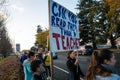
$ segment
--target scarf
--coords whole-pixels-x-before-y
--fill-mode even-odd
[[[115,73],[116,75],[116,73],[115,69],[111,66],[106,64],[101,64],[101,66],[102,66],[113,73]]]

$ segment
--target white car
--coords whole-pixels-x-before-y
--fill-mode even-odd
[[[84,55],[85,46],[80,46],[80,48],[78,52],[80,55]]]

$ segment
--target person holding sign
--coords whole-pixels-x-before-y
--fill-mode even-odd
[[[69,80],[80,80],[80,77],[84,77],[84,74],[82,72],[78,63],[78,59],[76,57],[76,53],[74,51],[70,51],[68,54],[68,58],[67,56],[68,59],[66,64],[69,71]]]

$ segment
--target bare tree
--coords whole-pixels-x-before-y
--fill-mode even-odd
[[[0,54],[1,54],[5,57],[12,52],[12,45],[9,38],[6,28],[4,22],[4,20],[3,20],[1,21],[0,22],[1,23],[0,30]]]
[[[5,5],[7,1],[8,0],[0,0],[0,54],[1,54],[5,57],[12,52],[12,45],[9,38],[6,28],[7,21],[8,17],[6,16],[7,12],[4,11]]]

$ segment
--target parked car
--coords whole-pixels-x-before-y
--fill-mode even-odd
[[[53,55],[53,59],[57,59],[58,57],[57,53],[55,52],[53,52],[52,55]]]
[[[80,49],[78,51],[79,55],[84,55],[85,46],[80,46]]]
[[[93,47],[90,45],[86,45],[84,51],[84,55],[91,55],[93,51]]]

